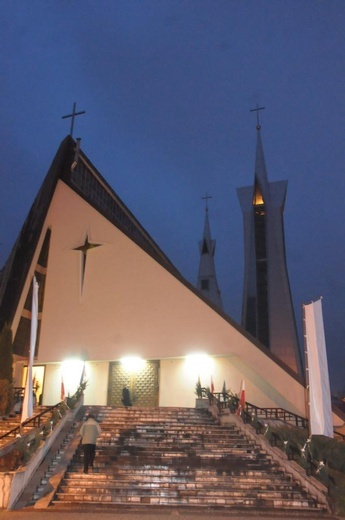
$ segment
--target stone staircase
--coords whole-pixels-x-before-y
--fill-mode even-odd
[[[93,407],[92,411],[97,417],[102,429],[97,448],[95,466],[88,474],[84,474],[80,446],[71,462],[54,496],[53,505],[58,508],[94,507],[109,508],[121,506],[148,506],[228,508],[249,508],[263,511],[267,510],[326,513],[326,504],[321,504],[296,481],[253,439],[241,432],[235,422],[221,426],[204,410],[181,408],[127,408]]]

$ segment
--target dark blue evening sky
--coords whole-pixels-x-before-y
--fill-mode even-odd
[[[31,205],[61,141],[69,133],[70,122],[61,117],[71,112],[74,100],[86,114],[76,119],[74,137],[81,137],[83,150],[188,281],[196,283],[199,258],[198,241],[202,235],[204,219],[204,193],[210,193],[209,212],[212,235],[217,240],[216,269],[225,309],[236,321],[240,322],[243,276],[243,238],[242,215],[235,188],[253,184],[256,137],[256,118],[250,111],[257,104],[267,107],[261,114],[262,136],[269,181],[288,179],[288,190],[284,216],[288,268],[298,327],[302,331],[302,305],[323,296],[324,321],[332,390],[344,390],[345,342],[345,280],[344,202],[345,190],[345,1],[336,0],[0,0],[1,81],[0,85],[1,127],[0,152],[1,176],[0,265],[4,264]]]

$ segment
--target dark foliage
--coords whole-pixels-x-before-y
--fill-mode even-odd
[[[0,361],[1,359],[0,368],[0,380],[7,380],[11,385],[13,381],[13,361],[12,338],[12,333],[11,329],[8,324],[5,324],[1,333],[0,338]]]

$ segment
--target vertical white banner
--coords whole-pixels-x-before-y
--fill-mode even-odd
[[[38,284],[34,275],[33,282],[32,307],[31,312],[31,323],[30,346],[28,365],[26,384],[24,393],[24,397],[22,409],[21,421],[22,423],[33,415],[33,395],[32,372],[33,363],[35,351],[37,334],[38,316]]]
[[[305,341],[307,352],[307,362],[309,386],[310,418],[310,431],[311,435],[322,435],[333,438],[333,426],[331,400],[328,366],[324,330],[321,299],[308,305],[304,305],[305,331]]]

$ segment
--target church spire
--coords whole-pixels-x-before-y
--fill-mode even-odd
[[[299,347],[291,293],[286,263],[283,216],[287,186],[287,181],[269,182],[267,174],[261,138],[261,128],[259,120],[259,110],[264,109],[258,107],[252,111],[257,111],[257,137],[254,186],[241,187],[237,190],[243,214],[245,257],[243,302],[242,309],[242,325],[265,346],[297,373],[301,373],[301,357]]]
[[[203,239],[199,242],[200,258],[197,285],[198,289],[210,300],[219,307],[222,308],[222,302],[220,292],[217,281],[214,262],[214,258],[216,241],[211,239],[211,234],[208,213],[208,199],[213,198],[207,195],[201,199],[205,200],[205,217]]]
[[[266,167],[264,154],[261,136],[261,127],[259,117],[259,111],[265,109],[265,107],[258,107],[257,103],[256,109],[252,109],[251,112],[257,112],[257,123],[256,127],[257,133],[257,141],[256,148],[255,167],[254,190],[254,199],[253,204],[255,205],[256,201],[261,197],[262,199],[262,203],[268,202],[269,196],[269,185]]]
[[[260,185],[262,189],[268,184],[268,180],[265,161],[262,143],[261,134],[261,128],[259,125],[257,128],[257,143],[256,148],[255,171],[255,179]]]

